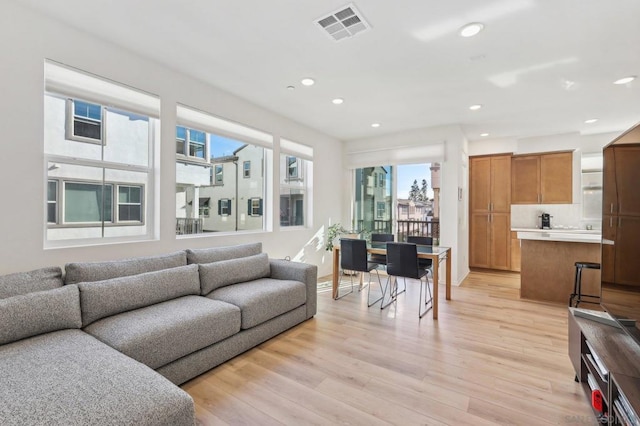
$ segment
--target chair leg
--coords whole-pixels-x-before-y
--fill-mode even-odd
[[[373,305],[382,300],[383,300],[386,286],[388,286],[388,279],[387,281],[387,285],[386,283],[385,288],[383,288],[378,271],[376,269],[376,272],[380,288],[382,295],[381,297],[372,302],[370,300],[370,293],[371,285],[368,286],[367,296],[368,306],[369,307],[373,306]],[[371,281],[371,272],[369,272],[370,279]]]
[[[386,292],[383,292],[383,293],[380,310],[381,308],[381,310],[385,308],[393,303],[397,301],[397,289],[398,285],[397,281],[397,277],[393,277],[393,284],[391,284],[391,278],[389,275],[389,285],[386,286],[386,290],[388,291],[389,295],[389,300],[385,305],[384,300],[384,299]]]
[[[335,300],[336,300],[340,299],[349,294],[353,293],[353,275],[350,275],[350,280],[351,286],[350,291],[347,292],[341,295],[339,293],[338,295]],[[343,274],[341,274],[339,279],[338,288],[338,294],[340,290],[340,285],[342,281],[342,278]]]
[[[421,319],[427,312],[433,308],[433,298],[429,282],[428,273],[425,277],[425,290],[424,301],[422,295],[422,278],[421,280],[420,287],[419,310],[419,318]],[[430,295],[427,299],[427,292]]]

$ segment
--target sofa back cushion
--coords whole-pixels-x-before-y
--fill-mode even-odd
[[[114,278],[107,280],[79,283],[82,314],[82,323],[84,327],[99,319],[188,295],[200,295],[200,289],[198,265],[188,265],[130,276]]]
[[[240,245],[223,247],[218,247],[203,249],[187,249],[187,260],[189,264],[200,264],[209,263],[233,259],[256,255],[262,253],[262,244],[259,242]]]
[[[71,263],[66,264],[65,269],[66,274],[65,279],[65,284],[76,284],[82,282],[100,281],[119,277],[130,276],[139,274],[187,265],[185,251],[182,251],[164,255],[132,258],[114,261]]]
[[[62,271],[60,267],[48,267],[31,271],[0,276],[0,299],[21,295],[33,292],[48,290],[61,287],[63,285],[62,276]]]
[[[250,281],[270,276],[270,267],[268,255],[265,253],[254,255],[236,259],[226,260],[210,263],[200,264],[200,274],[201,292],[203,296],[218,288],[233,284]]]
[[[0,300],[0,345],[12,342],[37,335],[64,329],[78,329],[82,326],[81,318],[80,303],[78,287],[73,285],[16,296]]]

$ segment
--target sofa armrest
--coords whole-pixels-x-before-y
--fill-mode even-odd
[[[306,287],[306,318],[308,319],[314,316],[317,310],[317,266],[299,262],[290,261],[275,259],[270,259],[271,278],[275,279],[292,280],[303,282]]]

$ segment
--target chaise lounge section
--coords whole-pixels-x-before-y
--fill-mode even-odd
[[[290,328],[316,315],[317,268],[313,265],[270,259],[261,250],[261,243],[237,246],[183,251],[166,255],[107,262],[68,263],[64,285],[59,267],[0,277],[0,320],[11,326],[0,332],[0,418],[3,424],[112,424],[135,423],[144,425],[167,424],[195,424],[192,398],[177,386]]]

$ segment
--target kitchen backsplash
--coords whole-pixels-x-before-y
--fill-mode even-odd
[[[545,205],[542,204],[538,205],[511,205],[511,228],[540,228],[540,220],[539,216],[543,213],[548,213],[552,216],[551,221],[552,228],[577,229],[586,229],[588,225],[595,229],[601,229],[601,222],[599,219],[595,220],[582,220],[582,204],[551,204]]]

